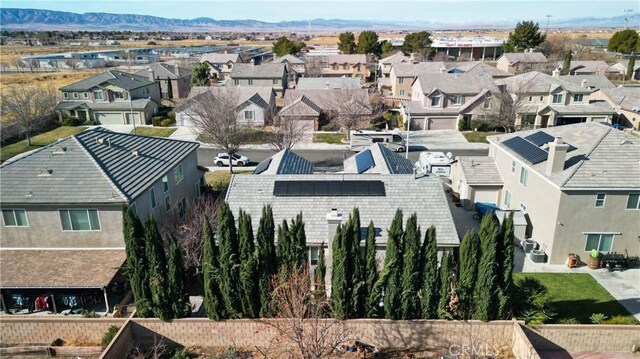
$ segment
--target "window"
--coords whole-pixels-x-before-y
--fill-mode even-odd
[[[544,96],[540,96],[539,99],[540,102],[543,102],[544,100]]]
[[[236,86],[240,84],[240,83],[239,79],[234,79],[234,85],[236,85]]]
[[[26,212],[24,209],[3,209],[2,214],[5,227],[28,227],[28,222]]]
[[[583,94],[574,94],[573,99],[574,102],[578,103],[582,103],[583,101]]]
[[[115,91],[114,94],[114,99],[124,99],[124,92],[120,91]]]
[[[248,111],[244,111],[244,119],[247,120],[253,120],[254,118],[254,111],[252,111],[246,110]]]
[[[439,106],[440,102],[440,96],[435,96],[431,98],[431,106],[434,107]]]
[[[279,79],[273,79],[273,84],[275,85],[279,84]]]
[[[98,212],[96,209],[65,209],[59,211],[60,218],[63,231],[97,231],[101,230]]]
[[[594,249],[600,252],[611,252],[614,236],[614,234],[605,234],[593,233],[591,234],[587,234],[585,249],[585,251],[589,252]]]
[[[531,102],[533,101],[533,97],[531,96],[529,96],[528,101]]]
[[[156,201],[155,190],[156,189],[152,188],[149,191],[150,201],[152,210],[153,209],[155,209],[157,205]]]
[[[89,96],[87,92],[84,92],[83,94],[83,98],[86,99],[88,99]]]
[[[455,105],[461,105],[463,102],[463,96],[459,95],[454,95],[452,98],[452,103]]]
[[[201,187],[200,180],[197,180],[195,184],[195,198],[198,199],[201,195]]]
[[[520,175],[519,182],[525,187],[527,187],[528,181],[528,172],[523,166],[520,171]]]
[[[186,202],[185,198],[181,198],[183,199],[178,203],[178,214],[180,219],[182,219],[184,216],[186,212]]]
[[[406,95],[405,94],[405,90],[403,89],[402,89],[399,91],[399,95],[402,96]]]
[[[562,103],[563,95],[561,94],[554,94],[552,99],[552,103],[554,104],[558,104]]]
[[[253,79],[248,79],[248,85],[253,85],[254,83],[253,84]]]
[[[166,193],[168,191],[169,187],[168,176],[164,175],[162,179],[163,188],[163,192]]]
[[[165,211],[169,212],[171,209],[170,196],[166,196],[164,199]]]
[[[69,97],[69,93],[67,92],[63,92],[63,97],[64,99],[68,99]]]
[[[384,142],[383,138],[381,138],[373,137],[372,139],[371,137],[372,143],[380,143]]]
[[[520,202],[519,206],[522,211],[525,212],[527,211],[527,207],[524,203]]]
[[[69,110],[69,116],[72,117],[76,117],[77,115],[76,110]]]
[[[491,100],[490,98],[486,98],[484,101],[483,106],[484,109],[490,109],[491,107]]]
[[[176,184],[180,183],[184,178],[183,166],[180,163],[174,170],[174,177]]]
[[[312,266],[316,266],[318,262],[319,256],[320,247],[308,247],[309,262],[311,265]]]
[[[596,197],[595,206],[596,208],[600,208],[604,207],[606,195],[605,193],[597,193]]]
[[[103,100],[103,92],[101,91],[94,91],[94,96],[95,100]]]
[[[629,194],[627,203],[626,208],[627,209],[637,210],[640,209],[640,193],[633,193]]]
[[[514,160],[512,160],[511,165],[511,172],[514,173],[516,172],[516,161]]]
[[[404,82],[404,78],[398,78],[398,82],[399,84],[403,84]]]
[[[76,92],[73,93],[73,98],[76,99],[80,98],[79,97],[79,94]]]
[[[505,205],[506,209],[510,209],[511,207],[511,194],[507,189],[505,192],[504,203],[504,207]]]

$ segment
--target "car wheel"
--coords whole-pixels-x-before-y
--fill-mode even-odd
[[[244,162],[240,161],[237,163],[238,166],[243,167],[245,165]]]
[[[402,147],[399,147],[397,150],[397,152],[401,153],[399,152],[403,152],[406,150]]]
[[[224,164],[220,161],[216,162],[216,164],[218,167],[222,167],[223,165]]]

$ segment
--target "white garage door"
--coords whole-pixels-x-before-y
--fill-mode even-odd
[[[498,191],[494,189],[490,189],[474,188],[472,202],[474,203],[481,202],[485,202],[492,203],[496,204]]]
[[[130,113],[126,113],[125,116],[126,120],[125,123],[128,124],[133,124],[133,122],[131,120],[133,114],[133,120],[134,118],[136,124],[141,124],[140,119],[140,114],[135,112],[132,114]]]
[[[457,129],[457,117],[444,117],[442,118],[429,118],[428,129],[431,130],[444,130],[444,129],[448,130]]]
[[[111,113],[109,112],[101,112],[95,114],[96,118],[99,122],[99,123],[104,125],[107,124],[123,124],[123,118],[122,113],[116,112]]]

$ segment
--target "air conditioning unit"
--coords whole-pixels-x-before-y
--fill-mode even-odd
[[[545,263],[546,261],[546,254],[541,250],[531,250],[533,251],[529,252],[528,256],[531,261],[535,263]]]
[[[529,253],[533,250],[534,250],[536,246],[536,242],[530,239],[527,239],[523,240],[521,245],[525,253]]]

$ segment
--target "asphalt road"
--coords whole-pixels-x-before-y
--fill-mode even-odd
[[[329,150],[294,150],[297,154],[314,163],[315,166],[321,168],[342,167],[343,156],[350,157],[356,153],[347,150],[343,151]],[[218,149],[206,148],[200,148],[198,151],[198,159],[201,166],[211,167],[214,166],[213,160],[218,153],[223,151]],[[239,153],[246,156],[252,161],[251,165],[255,165],[259,162],[267,158],[275,153],[275,151],[267,150],[243,150]],[[439,152],[450,152],[455,156],[484,156],[488,155],[488,150],[445,150]],[[416,162],[422,149],[416,148],[409,151],[409,158],[413,164]]]

